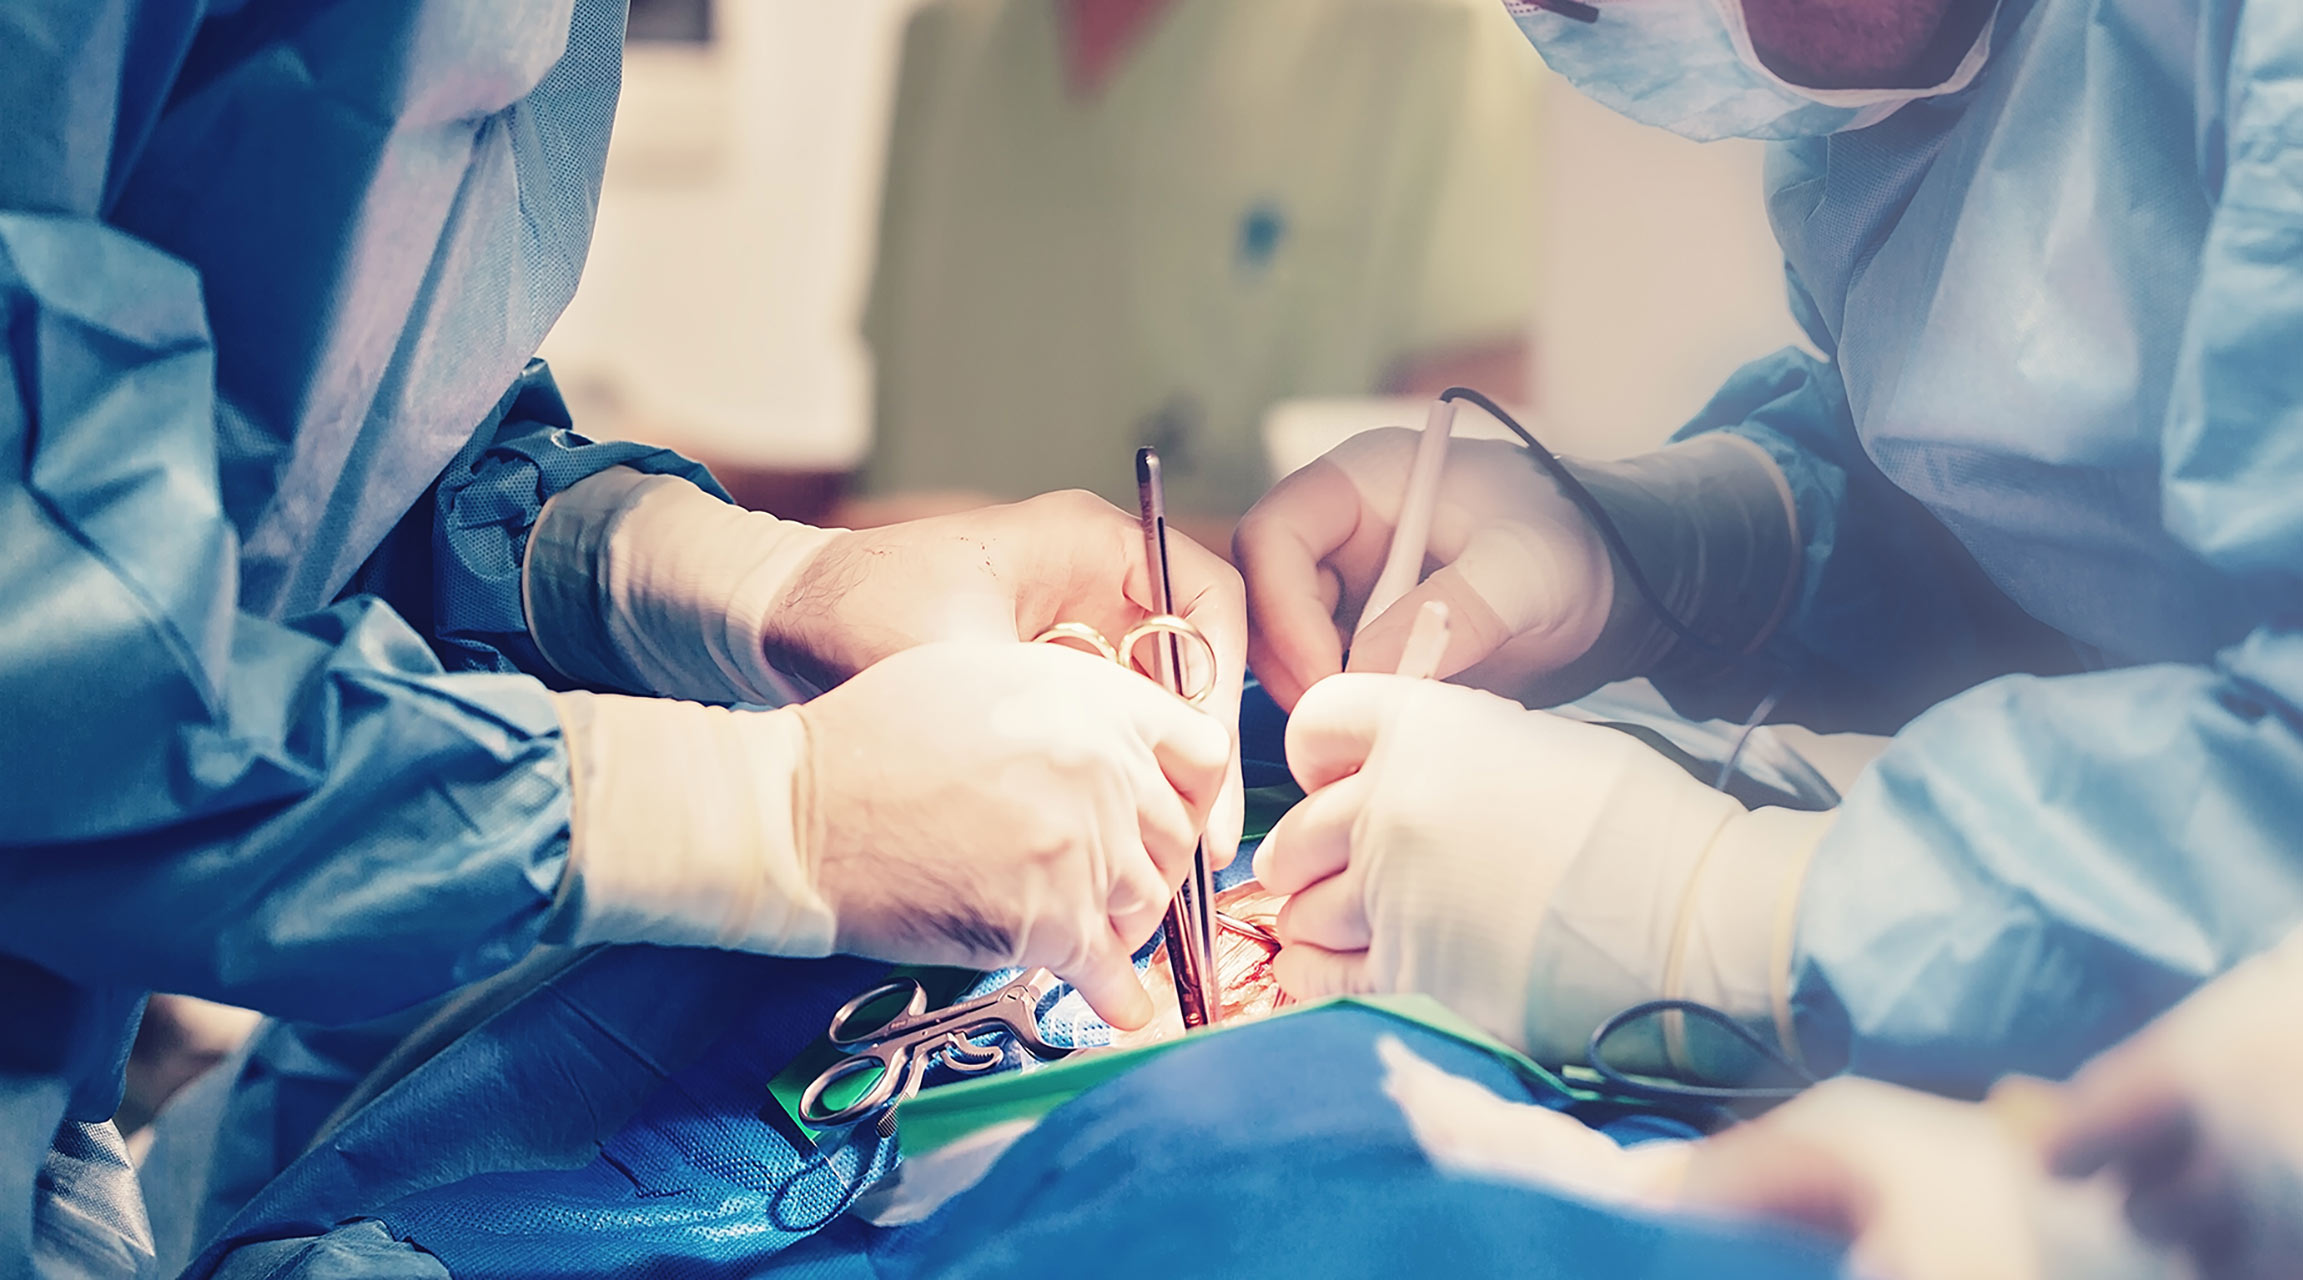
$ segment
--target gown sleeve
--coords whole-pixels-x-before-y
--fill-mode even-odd
[[[1841,374],[1832,360],[1789,348],[1741,368],[1676,438],[1723,430],[1748,438],[1767,453],[1784,475],[1794,500],[1802,545],[1799,587],[1791,608],[1764,650],[1724,675],[1708,670],[1698,679],[1659,683],[1676,708],[1689,715],[1741,720],[1770,693],[1782,697],[1774,718],[1829,732],[1892,733],[1923,710],[1962,689],[2007,672],[2068,669],[2073,660],[2068,645],[2006,601],[1951,534],[1874,466],[1857,438]],[[1794,303],[1804,295],[1793,279]]]
[[[530,637],[520,581],[527,540],[547,499],[610,466],[680,476],[726,501],[727,496],[705,467],[669,450],[634,442],[595,442],[578,434],[546,364],[535,360],[445,470],[431,492],[404,518],[356,577],[347,594],[376,594],[425,635],[446,669],[528,673],[557,688],[572,682],[551,667]]]
[[[566,858],[567,764],[545,689],[529,676],[445,672],[424,639],[385,604],[367,595],[279,623],[237,609],[237,539],[218,494],[213,357],[196,275],[182,263],[89,217],[0,208],[0,598],[0,706],[0,933],[9,951],[76,982],[197,994],[287,1015],[349,1020],[405,1006],[517,959],[543,936]]]
[[[2185,327],[2162,441],[2164,520],[2203,566],[2251,585],[2258,607],[2253,631],[2212,659],[2053,678],[2007,677],[1950,700],[1912,724],[1851,792],[1817,853],[1801,904],[1792,992],[1801,1042],[1813,1065],[1972,1093],[2006,1070],[2060,1077],[2303,919],[2303,357],[2303,8],[2255,2],[2237,14],[2219,146],[2207,149],[2216,202]]]

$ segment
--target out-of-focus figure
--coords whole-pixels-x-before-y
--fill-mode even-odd
[[[1492,0],[935,0],[915,15],[905,42],[868,332],[876,364],[876,440],[863,483],[871,496],[955,490],[994,497],[1077,485],[1123,502],[1128,475],[1110,462],[1138,443],[1160,448],[1178,511],[1236,517],[1270,480],[1257,434],[1265,409],[1285,397],[1428,390],[1466,379],[1518,392],[1535,281],[1537,68]]]
[[[1462,1005],[1541,1056],[1583,1057],[1591,1034],[1622,1009],[1677,995],[1725,1008],[1810,1068],[1975,1094],[2010,1070],[2057,1078],[2303,920],[2303,573],[2303,251],[2303,9],[2187,0],[1672,0],[1592,6],[1516,0],[1509,6],[1546,61],[1599,103],[1689,137],[1770,139],[1769,202],[1795,307],[1818,352],[1785,350],[1742,369],[1668,448],[1617,461],[1451,452],[1430,542],[1440,567],[1384,617],[1355,628],[1399,514],[1411,451],[1400,437],[1362,436],[1284,481],[1243,521],[1235,547],[1250,586],[1251,663],[1293,717],[1288,756],[1314,792],[1260,849],[1259,877],[1295,897],[1282,923],[1281,979],[1300,997],[1348,986],[1419,990]],[[1414,611],[1438,596],[1454,611],[1449,674],[1545,705],[1617,679],[1649,677],[1683,710],[1897,735],[1833,813],[1744,812],[1586,727],[1452,688],[1383,686]],[[1665,1021],[1623,1044],[1625,1064],[1703,1069],[1704,1037]]]

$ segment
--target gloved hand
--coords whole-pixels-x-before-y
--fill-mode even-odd
[[[1135,673],[1069,648],[1008,642],[922,645],[892,656],[808,704],[771,711],[732,710],[670,700],[583,693],[555,694],[572,765],[571,853],[561,906],[574,944],[615,941],[718,946],[800,957],[843,952],[905,962],[987,968],[1045,965],[1073,984],[1115,1027],[1141,1026],[1152,1008],[1130,962],[1181,881],[1234,754],[1228,726]]]
[[[2141,1234],[2181,1249],[2204,1280],[2263,1280],[2294,1275],[2303,1256],[2303,1103],[2294,1086],[2303,1063],[2303,931],[2205,986],[2126,1042],[2104,1053],[2072,1079],[2049,1147],[2059,1172],[2076,1177],[2107,1170],[2125,1190],[2129,1219]]]
[[[1793,1051],[1788,1002],[1791,927],[1805,865],[1830,816],[1771,809],[1746,811],[1626,734],[1541,713],[1477,690],[1392,676],[1346,674],[1323,681],[1303,697],[1287,727],[1289,766],[1309,795],[1278,824],[1257,853],[1256,874],[1270,890],[1294,895],[1276,924],[1284,946],[1274,965],[1282,987],[1304,999],[1339,993],[1418,991],[1435,997],[1543,1062],[1582,1061],[1589,1033],[1611,1014],[1657,997],[1699,1000],[1758,1027]],[[1757,1065],[1716,1030],[1666,1017],[1628,1030],[1609,1044],[1608,1060],[1627,1069],[1689,1072],[1708,1077],[1746,1075]]]
[[[2179,1272],[2120,1226],[2116,1202],[2100,1188],[2058,1184],[2048,1176],[2035,1145],[1996,1108],[1958,1102],[1869,1080],[1841,1077],[1822,1084],[1760,1118],[1693,1144],[1678,1194],[1653,1206],[1770,1220],[1803,1227],[1849,1244],[1848,1272],[1877,1280],[2173,1280]]]
[[[1239,524],[1233,547],[1249,588],[1251,666],[1282,706],[1291,707],[1311,684],[1345,669],[1345,649],[1351,670],[1393,670],[1420,604],[1434,598],[1449,605],[1454,630],[1439,673],[1543,705],[1555,705],[1627,676],[1664,673],[1758,649],[1792,600],[1800,546],[1789,488],[1766,453],[1744,438],[1717,432],[1619,463],[1569,462],[1621,531],[1647,579],[1681,621],[1712,643],[1709,653],[1680,639],[1637,593],[1587,517],[1518,444],[1466,438],[1451,443],[1426,553],[1440,568],[1351,641],[1360,610],[1388,555],[1418,437],[1394,427],[1361,434],[1276,485]]]
[[[1139,520],[1084,492],[1055,493],[1013,504],[870,530],[819,529],[730,506],[682,479],[613,468],[573,486],[547,503],[530,538],[523,575],[531,634],[553,667],[586,685],[711,702],[782,703],[837,684],[873,663],[914,645],[944,640],[1029,640],[1057,622],[1085,622],[1115,640],[1150,613],[1147,559]],[[1245,666],[1245,612],[1239,576],[1219,558],[1172,530],[1168,538],[1173,609],[1207,635],[1217,655],[1216,689],[1206,708],[1226,724],[1236,724]],[[1235,769],[1233,782],[1213,811],[1205,838],[1214,865],[1228,864],[1238,842],[1242,811]]]

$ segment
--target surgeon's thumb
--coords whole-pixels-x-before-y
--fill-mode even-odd
[[[1140,978],[1129,953],[1115,943],[1110,946],[1098,947],[1081,962],[1056,975],[1073,986],[1099,1017],[1114,1028],[1124,1031],[1138,1030],[1151,1021],[1155,1011],[1153,1003]]]

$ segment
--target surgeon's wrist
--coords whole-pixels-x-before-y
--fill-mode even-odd
[[[843,599],[871,572],[873,552],[866,549],[866,537],[846,530],[832,530],[806,563],[793,575],[776,608],[761,619],[760,648],[766,663],[817,690],[828,689],[845,682],[867,663],[852,656],[859,634],[842,610]]]
[[[1723,672],[1761,650],[1791,609],[1798,583],[1800,536],[1793,498],[1786,480],[1761,448],[1733,433],[1715,432],[1616,462],[1566,461],[1621,533],[1624,547],[1610,549],[1614,572],[1613,604],[1595,651],[1609,654],[1610,678],[1682,679]],[[1656,598],[1638,589],[1625,550]]]
[[[1558,881],[1535,928],[1524,995],[1525,1044],[1531,1056],[1546,1064],[1584,1062],[1591,1034],[1613,1015],[1633,1006],[1664,997],[1690,902],[1712,845],[1741,807],[1730,798],[1675,775],[1663,791],[1640,786],[1638,802],[1611,799]],[[1607,1042],[1607,1060],[1622,1070],[1665,1075],[1671,1067],[1661,1025],[1653,1019],[1631,1023]],[[1626,776],[1638,778],[1641,764],[1677,770],[1659,759],[1641,759],[1647,748],[1628,738],[1621,745]]]
[[[1620,1012],[1651,1000],[1687,1000],[1716,1009],[1795,1063],[1800,1056],[1790,1012],[1789,983],[1798,906],[1808,864],[1832,815],[1779,809],[1744,810],[1735,800],[1675,775],[1668,790],[1642,792],[1639,804],[1622,803],[1597,825],[1555,888],[1534,937],[1526,996],[1526,1045],[1539,1062],[1582,1062],[1592,1033]],[[1742,1083],[1764,1072],[1768,1061],[1714,1025],[1670,1013],[1625,1023],[1603,1046],[1607,1063],[1621,1070],[1723,1083]]]
[[[1714,1008],[1743,1025],[1788,1062],[1806,1070],[1791,1006],[1790,988],[1799,904],[1807,870],[1833,815],[1771,807],[1733,814],[1705,851],[1689,889],[1680,926],[1663,974],[1662,999],[1693,1001]],[[1770,1072],[1768,1061],[1734,1038],[1698,1021],[1666,1014],[1662,1028],[1667,1061],[1677,1075],[1717,1083],[1740,1083]]]
[[[815,555],[839,534],[732,506],[679,478],[612,468],[573,486],[547,503],[534,528],[522,574],[531,635],[549,663],[572,680],[589,686],[714,702],[785,703],[807,694],[767,656],[767,623]]]
[[[805,796],[808,779],[808,729],[798,710],[745,711],[663,699],[574,692],[554,695],[570,766],[570,854],[553,915],[571,945],[626,942],[723,947],[791,957],[830,954],[837,936],[835,913],[817,885]]]

